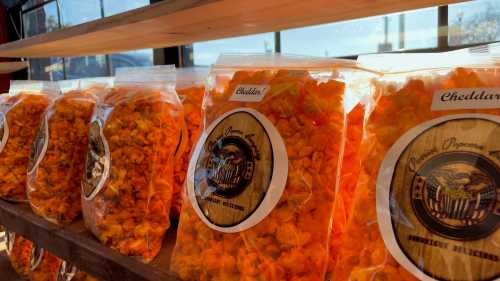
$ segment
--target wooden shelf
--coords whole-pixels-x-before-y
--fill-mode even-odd
[[[28,63],[25,61],[16,61],[14,62],[0,62],[0,74],[6,74],[15,72],[23,69],[28,67]]]
[[[164,245],[158,257],[149,264],[144,264],[132,258],[121,255],[107,248],[99,243],[84,226],[83,221],[78,222],[67,227],[61,227],[47,221],[40,217],[36,216],[26,204],[15,204],[0,200],[0,225],[23,236],[63,259],[69,261],[82,270],[87,272],[103,281],[180,281],[174,275],[168,271],[171,253],[174,245],[176,231],[175,227],[171,227],[164,240]]]
[[[77,56],[109,53],[146,48],[156,48],[180,45],[200,41],[236,36],[275,31],[311,25],[359,18],[459,2],[464,0],[349,0],[310,0],[306,1],[288,0],[174,0],[162,2],[132,11],[22,40],[0,45],[0,57],[26,57]]]
[[[15,281],[23,281],[23,280],[15,271],[12,267],[5,251],[1,251],[3,252],[0,252],[0,271],[2,278],[2,280]]]

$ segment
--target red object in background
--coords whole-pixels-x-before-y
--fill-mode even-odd
[[[8,21],[8,17],[6,8],[4,6],[0,5],[0,45],[9,41],[8,34],[7,25]],[[4,74],[0,75],[0,94],[8,92],[9,88],[10,81],[11,75],[9,74]],[[5,59],[0,58],[0,62],[4,61],[8,61]]]

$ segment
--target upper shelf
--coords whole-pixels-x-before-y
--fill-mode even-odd
[[[0,45],[0,57],[27,57],[78,56],[111,53],[144,48],[156,48],[181,45],[189,43],[226,37],[252,34],[358,18],[459,2],[463,0],[341,0],[311,0],[305,1],[293,0],[170,0],[102,19],[17,41]]]
[[[27,67],[28,65],[29,64],[25,61],[11,61],[7,62],[0,62],[0,74],[6,74],[15,72],[23,69]]]

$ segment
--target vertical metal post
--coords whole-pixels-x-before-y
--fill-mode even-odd
[[[398,48],[400,49],[404,49],[405,47],[405,15],[406,14],[402,13],[400,14],[399,15],[399,44]]]
[[[438,39],[438,50],[445,50],[449,47],[448,40],[449,35],[448,18],[448,6],[446,5],[447,6],[442,6],[438,7],[438,35],[437,33]]]
[[[58,28],[60,29],[62,28],[61,17],[61,6],[59,0],[56,0],[57,11],[58,19]],[[63,57],[61,57],[62,64],[63,78],[65,80],[67,79],[66,66],[66,59]],[[53,80],[53,78],[52,73],[50,74],[51,80]],[[51,61],[50,62],[51,64]]]
[[[275,48],[275,52],[277,53],[281,53],[281,33],[282,32],[278,31],[274,33]]]
[[[111,76],[113,75],[112,71],[111,56],[112,55],[106,54],[105,56],[106,66],[107,73],[110,77]],[[100,0],[100,10],[101,18],[103,18],[105,17],[104,4],[104,0]]]

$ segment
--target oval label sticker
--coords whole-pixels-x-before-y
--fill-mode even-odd
[[[30,271],[35,271],[43,260],[44,253],[44,249],[39,247],[35,245],[33,245],[31,253],[30,262]]]
[[[494,280],[500,276],[500,229],[500,117],[480,114],[466,114],[447,116],[426,122],[411,130],[400,138],[387,153],[380,170],[377,182],[377,208],[380,230],[387,247],[396,260],[417,277],[424,280]]]
[[[33,174],[40,163],[43,159],[45,155],[48,145],[49,134],[48,127],[48,120],[47,115],[44,115],[43,119],[38,130],[31,148],[28,166],[28,174]]]
[[[257,224],[269,214],[279,200],[286,184],[288,169],[288,161],[284,142],[273,124],[264,116],[255,110],[246,108],[240,108],[226,113],[211,124],[199,140],[190,163],[188,173],[188,194],[194,209],[202,220],[210,227],[216,230],[230,233],[245,230]]]
[[[89,145],[86,159],[84,179],[82,183],[82,191],[85,199],[90,200],[94,198],[103,187],[109,175],[109,171],[111,162],[111,159],[108,145],[104,135],[102,123],[99,119],[96,119],[91,122],[89,133]]]
[[[0,112],[0,152],[2,151],[6,144],[9,136],[9,128],[8,124],[7,119],[4,113]]]

